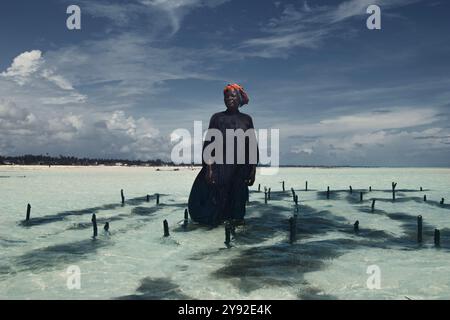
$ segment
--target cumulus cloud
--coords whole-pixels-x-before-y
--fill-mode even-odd
[[[435,165],[443,165],[442,158],[442,153],[449,149],[445,146],[450,140],[450,129],[438,126],[440,113],[438,109],[432,108],[415,109],[411,108],[393,108],[389,110],[377,110],[370,112],[352,114],[321,120],[315,123],[305,124],[297,127],[287,128],[288,132],[296,132],[290,138],[290,152],[294,157],[295,163],[335,165],[347,165],[356,163],[370,165],[394,165],[400,163],[411,165],[420,165],[425,157]],[[430,154],[440,155],[433,160],[429,159]]]
[[[4,77],[10,78],[19,84],[24,85],[29,79],[31,75],[38,71],[43,62],[42,57],[42,52],[39,50],[34,50],[22,53],[16,57],[14,59],[10,67],[5,71],[0,74]]]
[[[70,81],[56,71],[54,66],[44,59],[42,51],[38,50],[34,50],[22,53],[15,57],[10,67],[0,75],[7,80],[11,80],[16,83],[21,87],[26,87],[25,90],[29,95],[32,94],[32,90],[38,90],[44,96],[38,99],[45,104],[58,104],[81,103],[85,102],[88,97],[76,91]]]
[[[159,130],[155,127],[150,119],[144,117],[136,118],[121,110],[117,110],[112,113],[96,113],[54,112],[50,115],[44,112],[36,115],[10,101],[0,101],[0,154],[48,153],[84,156],[137,159],[157,159],[170,160],[170,152],[172,145],[170,138],[160,134]]]

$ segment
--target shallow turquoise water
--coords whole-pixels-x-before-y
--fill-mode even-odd
[[[182,220],[191,185],[199,170],[162,168],[159,172],[155,168],[95,167],[84,168],[42,167],[0,167],[0,299],[109,299],[113,298],[188,299],[302,299],[307,298],[366,299],[411,299],[450,298],[449,258],[450,238],[450,207],[438,204],[441,198],[450,199],[450,169],[402,168],[282,168],[276,176],[258,176],[250,196],[246,227],[238,229],[233,248],[225,249],[223,227],[209,230],[192,225],[185,232],[177,224]],[[295,189],[300,199],[298,222],[298,241],[293,245],[288,244],[288,219],[294,211],[290,187]],[[367,287],[367,267],[377,265],[381,271],[380,288],[372,290]],[[75,265],[81,269],[81,288],[69,290],[67,268]],[[419,246],[416,241],[416,215],[423,215],[424,227],[423,245]],[[265,206],[263,193],[256,192],[258,184],[272,188],[272,199]],[[91,214],[96,213],[99,224],[99,238],[92,241]],[[433,246],[433,232],[435,228],[441,229],[441,249]],[[27,203],[32,205],[31,225],[23,225]],[[163,238],[162,221],[168,219],[171,232],[170,238]],[[398,182],[397,201],[391,201],[391,181]],[[110,236],[103,233],[103,223],[110,221]],[[353,233],[353,222],[360,221],[360,234]],[[125,191],[126,206],[120,204],[120,189]],[[370,211],[371,198],[377,198],[375,213]],[[161,204],[156,207],[154,193],[161,194]],[[324,192],[329,185],[331,189],[331,199],[327,200]],[[359,201],[359,191],[364,191],[364,202]],[[309,183],[309,192],[303,191],[306,179]],[[286,184],[286,192],[280,191],[283,179]],[[149,203],[144,200],[147,194],[152,195]],[[353,187],[355,193],[349,194],[348,185]],[[426,203],[422,201],[424,193],[429,198]]]

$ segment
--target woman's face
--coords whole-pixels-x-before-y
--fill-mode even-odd
[[[233,90],[227,90],[224,96],[224,100],[226,107],[230,110],[236,110],[238,109],[240,104],[239,97],[237,90],[233,89]]]

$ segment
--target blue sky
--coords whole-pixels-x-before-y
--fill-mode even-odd
[[[56,0],[40,1],[6,0],[0,3],[0,154],[13,155],[26,153],[116,158],[169,159],[171,148],[170,133],[179,127],[193,130],[193,121],[202,121],[206,126],[212,114],[224,109],[222,91],[226,83],[235,82],[244,85],[250,97],[250,104],[241,110],[253,116],[256,128],[280,128],[281,164],[333,165],[448,166],[450,157],[450,61],[450,3],[443,0],[348,0],[342,1],[192,0],[74,1]],[[66,28],[66,8],[71,4],[80,5],[82,15],[82,30],[70,31]],[[366,29],[366,8],[373,3],[379,5],[382,12],[382,30]]]

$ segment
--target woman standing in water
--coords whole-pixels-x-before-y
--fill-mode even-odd
[[[208,133],[214,128],[216,132],[220,132],[223,138],[223,163],[210,162],[205,156],[205,150],[214,141],[205,141],[203,147],[203,166],[193,185],[189,199],[189,212],[192,220],[204,224],[214,227],[225,221],[229,221],[235,224],[241,223],[245,215],[245,207],[249,192],[247,187],[254,185],[256,169],[259,158],[252,118],[248,115],[240,112],[239,108],[248,103],[249,99],[243,88],[237,84],[228,84],[224,90],[224,102],[227,109],[212,116],[210,121]],[[240,155],[236,136],[230,137],[235,141],[231,142],[234,150],[227,150],[227,132],[230,128],[234,132],[240,129],[248,135],[245,141],[245,161],[241,162],[237,161]],[[227,156],[230,152],[234,152],[234,161],[227,161]],[[213,159],[217,154],[218,150],[214,150]]]

